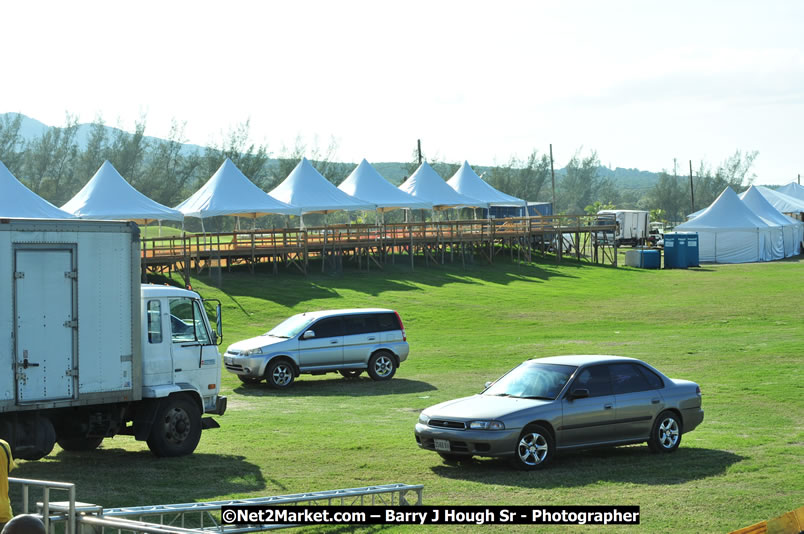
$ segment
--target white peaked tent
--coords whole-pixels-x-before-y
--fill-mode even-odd
[[[783,214],[770,204],[763,195],[759,192],[758,188],[752,186],[739,196],[747,206],[764,220],[768,225],[778,225],[782,233],[782,257],[789,257],[800,254],[801,250],[801,242],[804,231],[804,224],[789,217]]]
[[[365,211],[377,209],[375,204],[352,196],[340,190],[316,170],[306,158],[302,159],[284,181],[271,191],[269,195],[300,210],[302,214],[307,213],[328,213],[338,211]]]
[[[767,242],[772,239],[770,226],[743,203],[731,188],[726,188],[710,206],[695,218],[675,227],[675,231],[686,232],[697,232],[699,236],[699,257],[701,262],[730,263],[741,263],[772,260],[777,258],[769,257]]]
[[[76,195],[61,208],[79,218],[109,220],[131,220],[141,223],[156,220],[163,220],[182,221],[184,217],[182,213],[158,203],[145,196],[134,188],[123,178],[109,161],[105,161],[96,173]]]
[[[798,199],[804,201],[804,187],[795,182],[790,183],[775,190],[780,193],[788,195]]]
[[[226,215],[251,217],[256,222],[257,217],[269,214],[300,214],[300,210],[271,197],[250,181],[228,157],[221,166],[205,184],[195,193],[175,208],[187,217],[201,218],[203,227],[203,219],[216,216]]]
[[[756,186],[756,188],[771,205],[779,211],[783,213],[797,213],[804,212],[804,200],[800,200],[794,197],[773,190],[763,186]]]
[[[364,158],[361,162],[343,182],[337,188],[347,194],[376,204],[378,211],[384,212],[399,209],[432,209],[432,203],[418,199],[396,187],[379,174],[373,166]]]
[[[420,200],[432,203],[434,211],[461,207],[488,207],[488,202],[461,194],[447,184],[427,162],[423,162],[420,167],[398,188]]]
[[[13,175],[0,160],[0,218],[51,218],[70,219],[74,216],[58,208],[33,192],[13,176]]]
[[[490,206],[510,206],[523,207],[527,205],[526,201],[501,192],[490,185],[476,174],[466,160],[459,169],[447,182],[449,186],[460,194],[486,202]]]

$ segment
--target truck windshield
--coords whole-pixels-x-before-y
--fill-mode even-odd
[[[313,322],[314,318],[303,314],[299,314],[291,317],[282,322],[264,335],[281,338],[290,338],[294,337],[300,333]]]
[[[482,393],[486,395],[520,397],[520,398],[555,399],[561,391],[576,368],[575,366],[552,364],[542,364],[531,362],[525,362],[499,379]]]
[[[210,337],[203,317],[204,312],[199,302],[189,298],[174,298],[170,300],[170,314],[171,334],[173,342],[196,342],[202,344],[210,344]]]

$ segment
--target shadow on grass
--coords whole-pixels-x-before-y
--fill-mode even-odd
[[[352,396],[350,397],[377,396],[417,393],[432,391],[438,389],[427,382],[398,378],[387,381],[374,381],[364,375],[358,378],[336,378],[334,374],[331,380],[297,380],[288,389],[282,390],[273,389],[264,382],[256,384],[243,384],[233,390],[237,393],[245,396],[254,397],[268,396],[273,397],[326,397],[330,396],[335,397]]]
[[[133,451],[114,447],[113,439],[104,442],[100,449],[84,452],[68,452],[57,449],[47,457],[39,461],[21,462],[12,474],[19,478],[72,482],[76,484],[76,496],[78,500],[108,507],[137,506],[177,502],[177,496],[181,496],[181,502],[209,500],[220,496],[264,490],[267,486],[259,467],[246,461],[243,455],[196,453],[178,458],[157,458],[148,450]],[[19,486],[12,485],[12,499],[20,494]],[[63,501],[65,495],[57,493],[50,498]],[[276,487],[277,481],[270,481]]]
[[[566,453],[557,456],[548,468],[537,471],[518,471],[505,460],[497,459],[474,459],[456,464],[435,466],[431,468],[436,475],[447,478],[480,483],[534,488],[581,487],[602,482],[630,483],[645,485],[665,485],[680,484],[723,474],[730,466],[743,460],[742,456],[726,451],[710,449],[681,447],[674,453],[667,455],[651,453],[646,445],[633,446]]]
[[[561,267],[551,264],[531,264],[504,261],[489,265],[469,265],[463,269],[460,265],[448,264],[417,268],[412,273],[408,267],[398,265],[387,265],[383,271],[347,271],[334,275],[327,275],[311,267],[306,276],[300,273],[282,272],[275,276],[268,267],[258,266],[253,275],[243,266],[232,267],[231,272],[224,272],[221,290],[243,311],[247,311],[238,298],[246,296],[273,302],[288,307],[293,307],[304,301],[339,298],[342,290],[356,291],[375,298],[386,292],[425,291],[429,288],[440,287],[450,284],[464,284],[468,286],[483,284],[507,285],[519,281],[541,283],[553,278],[574,278],[578,277],[568,267],[579,269],[596,267],[594,265],[569,261],[562,262]]]

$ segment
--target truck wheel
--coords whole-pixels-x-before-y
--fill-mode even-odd
[[[200,439],[201,431],[201,414],[196,404],[185,396],[171,396],[163,400],[159,408],[147,441],[149,448],[157,457],[172,457],[190,454],[195,450]]]
[[[93,438],[89,437],[71,437],[69,438],[60,438],[57,442],[62,449],[66,451],[88,451],[93,450],[99,447],[104,438],[98,437]]]

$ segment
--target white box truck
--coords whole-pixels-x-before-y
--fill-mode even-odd
[[[645,244],[648,236],[649,226],[649,212],[641,210],[600,210],[598,214],[599,219],[609,219],[613,217],[616,222],[616,229],[615,233],[608,233],[604,236],[600,235],[597,236],[598,241],[606,241],[619,246],[625,244],[636,246]],[[606,222],[602,224],[610,224],[610,222]]]
[[[156,456],[179,456],[195,451],[202,429],[219,427],[213,419],[201,417],[206,413],[224,415],[227,398],[220,396],[221,362],[217,345],[222,339],[219,302],[214,329],[211,325],[202,298],[195,292],[175,287],[141,284],[139,229],[134,223],[109,221],[0,219],[0,330],[8,333],[0,348],[0,436],[11,444],[15,457],[37,460],[50,452],[57,441],[64,450],[88,450],[96,448],[104,439],[121,433],[145,441]]]

